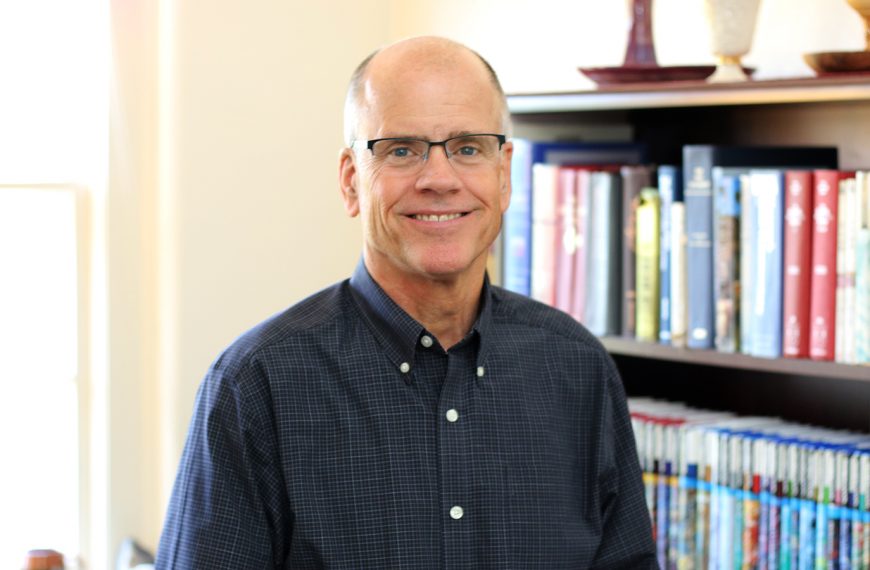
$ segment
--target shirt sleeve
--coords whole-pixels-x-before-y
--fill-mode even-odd
[[[594,568],[614,570],[619,569],[658,569],[649,513],[644,496],[641,471],[624,390],[621,380],[612,361],[608,358],[609,363],[604,401],[603,459],[599,479],[601,494],[602,537],[595,559]]]
[[[282,568],[291,526],[277,453],[267,382],[255,365],[249,365],[236,374],[229,374],[217,364],[209,373],[198,390],[194,413],[171,498],[156,560],[157,570],[208,568],[212,570],[251,568]]]

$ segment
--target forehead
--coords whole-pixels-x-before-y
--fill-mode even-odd
[[[480,61],[465,54],[459,54],[455,57],[419,61],[397,58],[374,61],[363,85],[360,100],[360,127],[368,137],[382,136],[413,135],[431,137],[446,137],[453,133],[473,131],[494,132],[500,130],[501,114],[500,99],[487,72]]]

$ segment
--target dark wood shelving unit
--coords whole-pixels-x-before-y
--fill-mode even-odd
[[[598,129],[611,125],[630,135],[623,139],[647,143],[651,163],[678,163],[683,144],[813,144],[838,146],[842,169],[870,169],[870,74],[844,74],[836,76],[757,81],[735,84],[710,84],[695,81],[652,84],[619,85],[567,93],[518,93],[507,98],[518,131],[553,132],[563,139],[566,133],[581,132],[590,125]],[[629,395],[644,395],[684,401],[692,405],[756,415],[771,415],[817,425],[870,432],[870,367],[800,359],[767,359],[708,350],[683,349],[611,336],[601,340],[617,364]]]

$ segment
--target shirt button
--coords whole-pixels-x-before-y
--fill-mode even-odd
[[[479,377],[483,377],[485,373],[485,370],[483,366],[478,366],[476,371],[476,375]]]
[[[402,362],[399,367],[400,371],[403,373],[408,373],[410,370],[410,365],[406,362]]]
[[[446,413],[446,420],[452,423],[457,421],[459,417],[459,412],[455,409],[449,409]]]
[[[464,514],[464,509],[460,506],[455,506],[450,509],[450,515],[452,519],[457,520],[461,519]]]
[[[426,348],[430,348],[433,344],[433,340],[430,336],[426,335],[422,336],[420,343],[421,342],[422,346]]]

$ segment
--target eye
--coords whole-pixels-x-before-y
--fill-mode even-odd
[[[461,146],[458,150],[456,154],[459,154],[463,156],[473,156],[479,153],[480,151],[476,146],[466,145]]]
[[[389,153],[391,157],[400,158],[404,158],[410,155],[412,153],[408,147],[395,146],[397,147],[392,148]]]

